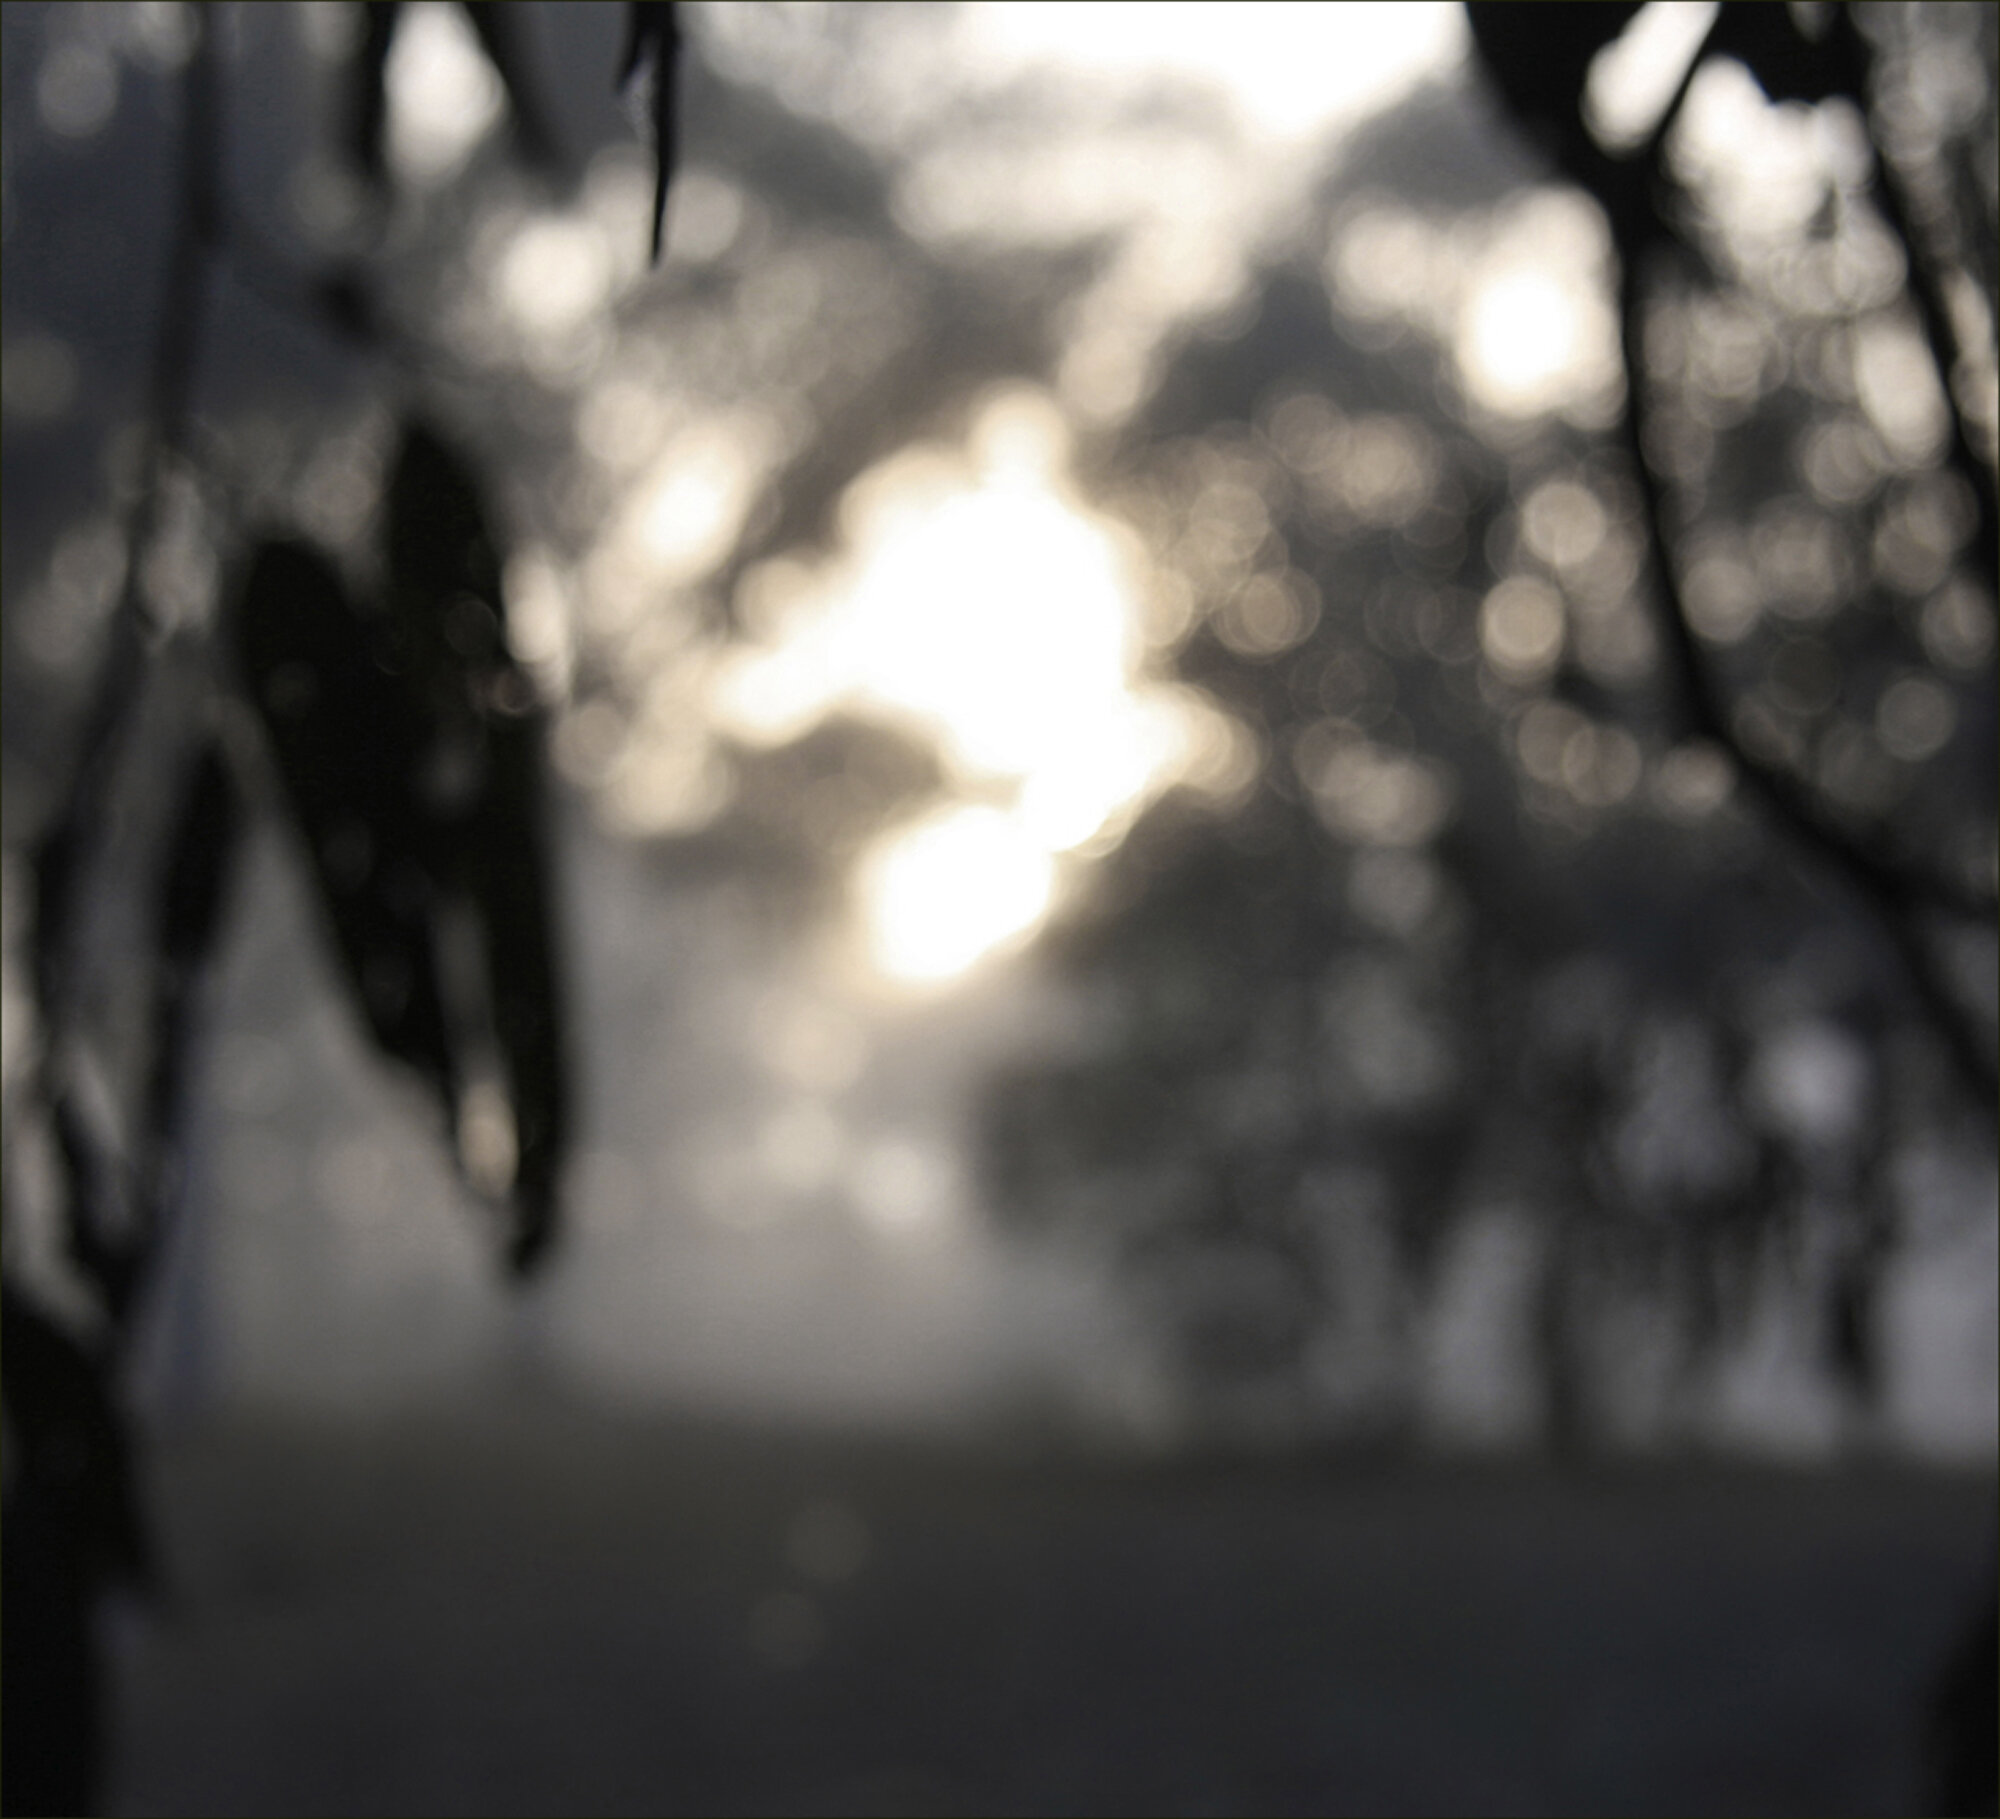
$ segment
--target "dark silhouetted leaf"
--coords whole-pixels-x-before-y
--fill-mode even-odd
[[[212,946],[241,829],[241,802],[220,743],[209,739],[197,755],[171,841],[157,906],[155,940],[163,965],[184,975],[203,960]]]
[[[75,1095],[66,1091],[54,1094],[50,1105],[52,1132],[63,1160],[67,1194],[65,1239],[68,1255],[93,1285],[113,1320],[123,1318],[138,1286],[139,1264],[128,1225],[114,1216],[120,1202],[112,1168],[102,1146],[88,1129]]]
[[[386,182],[386,137],[387,115],[386,66],[400,12],[400,0],[361,0],[362,27],[350,70],[346,131],[348,152],[363,175],[378,188]]]
[[[628,9],[628,35],[617,83],[622,90],[636,79],[646,83],[646,100],[656,162],[656,184],[650,257],[657,264],[662,250],[666,201],[676,156],[676,115],[679,32],[672,0],[634,0]]]
[[[1990,1579],[1969,1623],[1958,1636],[1930,1691],[1926,1745],[1930,1782],[1922,1810],[1946,1814],[1988,1814],[2000,1809],[2000,1752],[1996,1748],[2000,1709],[2000,1606]]]
[[[1629,4],[1557,5],[1520,0],[1475,0],[1465,8],[1477,49],[1491,79],[1528,138],[1570,179],[1590,193],[1606,211],[1622,259],[1635,260],[1672,233],[1670,220],[1653,206],[1646,160],[1611,157],[1584,124],[1583,103],[1592,60],[1617,39],[1641,7]]]
[[[515,1122],[518,1155],[513,1193],[515,1220],[509,1259],[520,1272],[531,1268],[554,1234],[558,1178],[568,1138],[567,1090],[558,964],[551,918],[552,887],[543,822],[542,728],[526,716],[494,721],[488,728],[487,786],[464,843],[463,882],[479,914],[484,932],[494,1035],[504,1064]]]
[[[471,675],[507,664],[500,557],[479,488],[467,461],[427,425],[413,420],[405,425],[387,486],[384,540],[392,637],[413,683],[421,690],[441,689],[472,704]]]
[[[1838,1378],[1863,1399],[1873,1398],[1881,1384],[1881,1361],[1877,1330],[1879,1311],[1877,1303],[1881,1273],[1879,1256],[1848,1258],[1835,1273],[1827,1291],[1827,1321],[1826,1338],[1828,1362]]]
[[[420,807],[432,826],[436,888],[470,907],[482,938],[487,999],[483,1009],[504,1066],[516,1129],[515,1226],[511,1255],[517,1268],[529,1268],[553,1232],[556,1186],[567,1130],[563,1035],[542,814],[542,726],[532,686],[506,646],[501,556],[470,464],[427,425],[411,422],[392,467],[385,516],[385,555],[394,635],[420,716],[423,745],[413,774]]]
[[[204,741],[192,763],[161,876],[155,906],[155,948],[158,956],[154,992],[152,1046],[130,1239],[136,1278],[154,1258],[165,1199],[171,1189],[189,1071],[191,1013],[195,1002],[194,987],[216,942],[242,832],[242,801],[221,741],[212,737]]]
[[[1808,38],[1793,7],[1783,5],[1748,4],[1739,0],[1722,6],[1707,49],[1739,60],[1748,68],[1770,100],[1816,102],[1841,94],[1861,105],[1861,70],[1853,58],[1841,54],[1831,33],[1820,39]]]
[[[472,466],[430,427],[407,423],[389,477],[383,523],[386,610],[373,620],[356,611],[330,561],[299,542],[269,541],[256,552],[234,621],[237,650],[319,883],[348,980],[377,1043],[430,1082],[449,1126],[457,1122],[459,1086],[476,1073],[469,1045],[490,1041],[505,1076],[516,1140],[510,1261],[525,1271],[551,1239],[567,1126],[563,1029],[543,823],[543,728],[532,685],[507,648],[499,550]],[[446,964],[446,929],[467,913],[477,929],[480,965],[471,970]],[[200,888],[192,878],[175,889],[179,920],[198,921]]]
[[[449,1117],[455,1104],[455,1078],[431,938],[432,867],[426,830],[414,807],[411,784],[420,745],[403,683],[388,667],[331,563],[308,545],[274,540],[256,550],[237,608],[233,631],[249,692],[262,717],[287,800],[305,842],[347,979],[372,1034],[386,1053],[416,1069],[439,1095]]]
[[[515,6],[488,3],[468,3],[462,8],[507,93],[516,145],[525,161],[549,174],[560,174],[564,164],[558,142],[532,79],[523,34],[523,11]]]
[[[1634,4],[1552,5],[1533,0],[1479,0],[1465,8],[1479,52],[1509,105],[1522,119],[1567,137],[1579,130],[1581,101],[1590,64],[1599,51],[1616,40],[1640,7]]]
[[[35,1488],[66,1515],[82,1566],[97,1578],[145,1585],[152,1580],[152,1563],[138,1509],[124,1424],[112,1396],[110,1362],[73,1337],[14,1285],[0,1282],[0,1388],[11,1433],[21,1449],[19,1461],[10,1461],[10,1477]]]
[[[11,1283],[0,1283],[0,1389],[4,1389],[8,1442],[4,1519],[4,1625],[0,1625],[0,1674],[7,1696],[7,1747],[0,1761],[0,1809],[8,1813],[78,1813],[100,1811],[98,1781],[103,1733],[102,1669],[95,1633],[102,1590],[118,1580],[151,1589],[151,1557],[135,1491],[126,1428],[111,1395],[110,1361],[72,1338]]]

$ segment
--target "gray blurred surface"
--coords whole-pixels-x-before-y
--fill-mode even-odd
[[[1990,1568],[1991,1481],[1969,1476],[1652,1467],[1560,1476],[1518,1466],[1218,1463],[1167,1467],[961,1451],[547,1411],[458,1424],[190,1431],[153,1454],[177,1602],[126,1649],[113,1809],[119,1813],[632,1812],[1899,1812],[1915,1805],[1924,1684]]]

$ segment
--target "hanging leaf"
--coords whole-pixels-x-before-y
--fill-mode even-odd
[[[270,541],[256,552],[233,624],[238,652],[319,884],[351,987],[379,1046],[426,1078],[451,1129],[461,1128],[460,1095],[492,1064],[502,1073],[513,1125],[509,1261],[523,1271],[543,1252],[555,1228],[557,1181],[568,1136],[563,1031],[543,816],[543,727],[533,687],[506,644],[501,555],[472,465],[426,423],[406,422],[390,472],[382,519],[385,607],[372,617],[357,612],[331,562],[303,543]]]
[[[155,944],[162,966],[185,979],[200,963],[212,947],[241,830],[241,802],[220,742],[205,739],[195,759],[170,844],[155,913]]]
[[[68,1257],[91,1283],[108,1314],[115,1320],[123,1317],[138,1287],[138,1268],[129,1236],[129,1221],[117,1217],[124,1200],[117,1171],[98,1132],[92,1130],[74,1091],[60,1090],[52,1094],[49,1110],[53,1136],[63,1160],[65,1192],[65,1243]]]
[[[1771,102],[1798,101],[1815,103],[1840,94],[1863,106],[1863,72],[1858,60],[1842,52],[1839,35],[1830,29],[1815,39],[1806,35],[1795,7],[1745,3],[1723,4],[1706,48],[1744,63]]]
[[[1879,1387],[1880,1359],[1876,1334],[1878,1271],[1873,1273],[1856,1262],[1838,1270],[1826,1290],[1826,1356],[1831,1370],[1857,1397],[1871,1398]]]
[[[1465,9],[1479,53],[1511,109],[1525,120],[1566,139],[1580,130],[1583,93],[1592,59],[1617,39],[1640,8],[1637,4],[1607,3],[1584,6],[1555,6],[1522,0],[1479,0]]]
[[[507,648],[499,551],[473,470],[434,430],[414,420],[406,426],[390,478],[385,515],[385,557],[393,632],[421,719],[422,747],[413,777],[432,830],[437,890],[469,907],[481,940],[484,1004],[457,1007],[452,1016],[463,1029],[485,1027],[500,1054],[515,1128],[512,1261],[519,1270],[529,1268],[554,1231],[556,1182],[567,1137],[566,1072],[543,812],[543,729],[532,685]]]
[[[488,783],[463,847],[463,883],[479,915],[484,941],[493,1033],[506,1074],[517,1144],[510,1262],[518,1272],[530,1269],[553,1236],[557,1212],[557,1185],[569,1135],[564,1033],[552,915],[552,880],[546,852],[542,728],[535,718],[499,719],[488,728]]]
[[[385,503],[384,550],[391,635],[413,686],[420,691],[442,690],[472,706],[478,691],[473,678],[511,663],[505,643],[500,553],[470,464],[425,423],[413,419],[405,424],[389,477]]]
[[[484,1],[461,9],[506,94],[515,145],[525,162],[546,174],[561,175],[565,164],[556,133],[532,76],[518,8]],[[400,0],[361,0],[362,25],[348,77],[346,137],[348,152],[363,175],[378,190],[387,186],[387,66],[401,12]]]
[[[197,981],[215,945],[242,833],[242,802],[221,741],[205,738],[193,761],[159,883],[154,922],[155,976],[151,1047],[131,1239],[134,1275],[142,1277],[156,1256],[165,1200],[172,1191],[190,1057],[190,1025]]]
[[[526,163],[550,175],[560,174],[564,163],[555,134],[532,77],[522,31],[523,10],[487,1],[464,4],[463,11],[507,94],[516,146]]]
[[[0,1392],[4,1392],[8,1450],[4,1503],[4,1626],[0,1626],[0,1682],[6,1686],[8,1725],[0,1808],[9,1813],[77,1813],[97,1811],[103,1735],[103,1677],[95,1635],[102,1591],[115,1582],[150,1591],[156,1580],[134,1480],[126,1424],[112,1396],[110,1359],[72,1337],[12,1282],[0,1282]]]
[[[628,9],[628,34],[617,82],[620,91],[628,91],[635,80],[642,84],[656,163],[656,178],[650,258],[657,265],[662,251],[666,202],[677,153],[677,72],[680,38],[672,0],[633,0]]]
[[[251,698],[260,713],[286,798],[306,848],[349,986],[367,1026],[385,1053],[417,1070],[452,1115],[456,1083],[431,937],[432,857],[410,784],[420,745],[405,685],[355,609],[333,564],[307,544],[272,540],[256,550],[234,615],[233,634]]]
[[[379,190],[387,184],[386,140],[387,120],[386,67],[400,12],[400,0],[363,0],[359,7],[361,30],[348,76],[346,135],[348,152],[365,178]]]
[[[123,1421],[112,1397],[109,1360],[74,1337],[14,1284],[0,1281],[0,1385],[12,1439],[18,1441],[21,1457],[8,1468],[15,1485],[33,1489],[64,1517],[82,1569],[98,1580],[120,1580],[142,1586],[152,1582],[153,1563],[140,1516]]]

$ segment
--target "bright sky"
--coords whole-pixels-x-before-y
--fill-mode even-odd
[[[1072,0],[1059,6],[986,2],[967,7],[964,29],[968,48],[1002,71],[1038,62],[1122,78],[1169,74],[1210,82],[1229,93],[1253,131],[1279,137],[1317,135],[1384,105],[1409,86],[1461,57],[1469,40],[1460,6],[1413,0],[1400,4],[1310,4],[1300,0],[1237,0],[1232,4],[1168,4],[1149,8],[1141,25],[1121,0]]]

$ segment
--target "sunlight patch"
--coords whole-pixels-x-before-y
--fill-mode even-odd
[[[441,183],[456,172],[498,120],[505,106],[501,83],[457,9],[439,4],[418,4],[407,8],[397,27],[385,70],[388,111],[388,157],[397,177],[419,188]]]
[[[871,958],[886,977],[912,983],[945,980],[960,974],[987,953],[1035,929],[1046,912],[1054,885],[1053,859],[1018,820],[992,808],[970,807],[948,811],[889,838],[864,863],[860,880],[868,921]]]
[[[1132,535],[1079,500],[1067,478],[1068,430],[1047,395],[1020,388],[994,396],[976,418],[963,450],[915,447],[881,464],[851,487],[839,510],[847,548],[818,566],[785,557],[757,565],[738,590],[739,616],[759,642],[724,660],[714,696],[724,730],[752,744],[785,745],[840,711],[898,726],[936,748],[960,794],[980,804],[889,839],[869,863],[862,892],[873,962],[893,979],[944,979],[1038,920],[1049,902],[1056,854],[1114,844],[1139,808],[1174,780],[1200,781],[1215,743],[1193,691],[1140,679],[1149,564]]]

